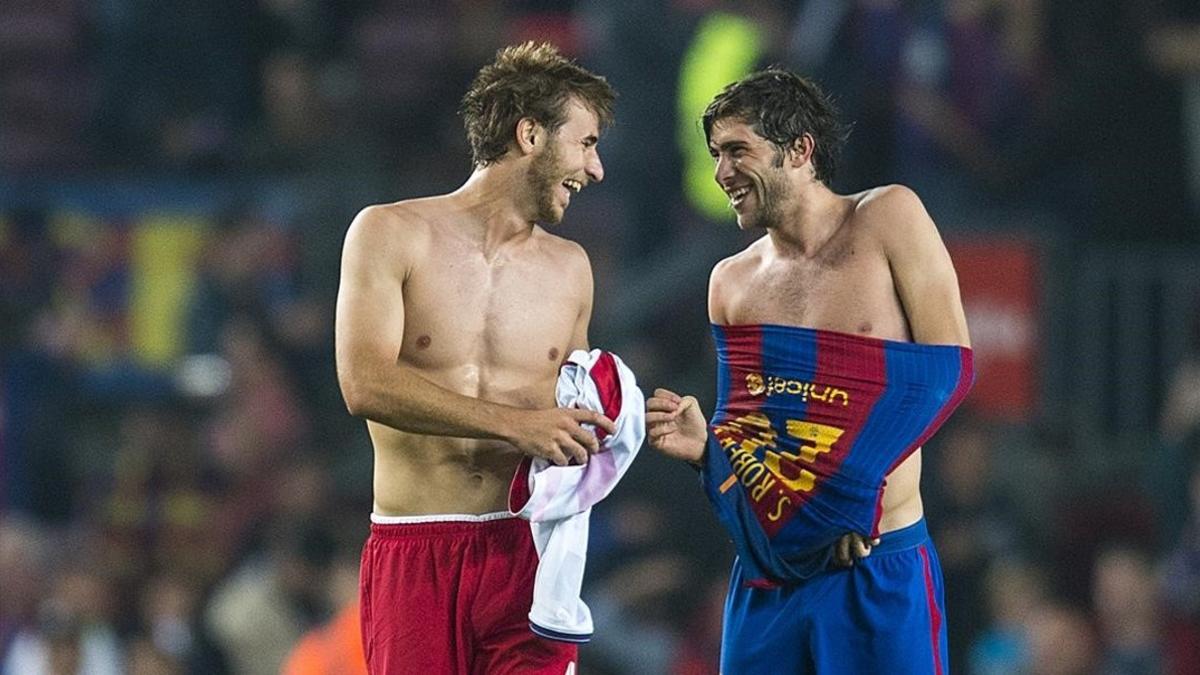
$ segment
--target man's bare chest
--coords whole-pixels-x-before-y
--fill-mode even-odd
[[[435,263],[430,261],[413,271],[404,284],[405,331],[402,353],[414,363],[445,367],[461,363],[477,363],[519,368],[551,363],[556,367],[567,350],[582,307],[582,291],[546,270],[527,264],[487,265],[458,261]]]
[[[890,270],[884,260],[862,257],[843,259],[834,264],[817,261],[789,262],[763,266],[747,275],[732,296],[733,301],[729,310],[731,323],[762,323],[806,326],[843,332],[900,337],[907,330]]]

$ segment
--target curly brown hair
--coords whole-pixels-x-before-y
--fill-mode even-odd
[[[585,69],[561,55],[552,44],[527,42],[499,50],[494,61],[479,71],[462,101],[460,112],[463,118],[475,165],[484,166],[495,162],[505,155],[512,141],[515,125],[523,118],[532,118],[552,133],[566,122],[568,102],[573,96],[596,115],[602,128],[608,126],[612,121],[615,92],[605,79]]]

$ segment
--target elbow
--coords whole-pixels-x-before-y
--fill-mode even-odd
[[[360,401],[346,396],[344,397],[346,410],[351,416],[364,419],[368,416],[365,405]]]
[[[366,419],[372,416],[373,407],[371,403],[372,399],[365,387],[352,385],[348,383],[343,382],[341,387],[344,403],[349,414],[355,417]]]

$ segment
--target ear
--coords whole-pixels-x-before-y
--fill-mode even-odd
[[[521,155],[526,155],[530,154],[540,145],[545,142],[546,134],[544,129],[538,122],[531,118],[523,117],[517,123],[515,129],[515,140]]]
[[[792,146],[788,151],[788,155],[792,166],[798,168],[811,161],[815,148],[815,140],[810,134],[804,133],[801,137],[795,140]]]

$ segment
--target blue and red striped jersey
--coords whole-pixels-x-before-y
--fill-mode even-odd
[[[972,350],[954,345],[926,345],[799,327],[759,324],[712,327],[718,355],[717,404],[713,415],[702,477],[706,492],[733,538],[749,577],[766,583],[799,581],[826,567],[832,543],[848,531],[876,536],[885,476],[931,436],[965,397],[974,379]]]

